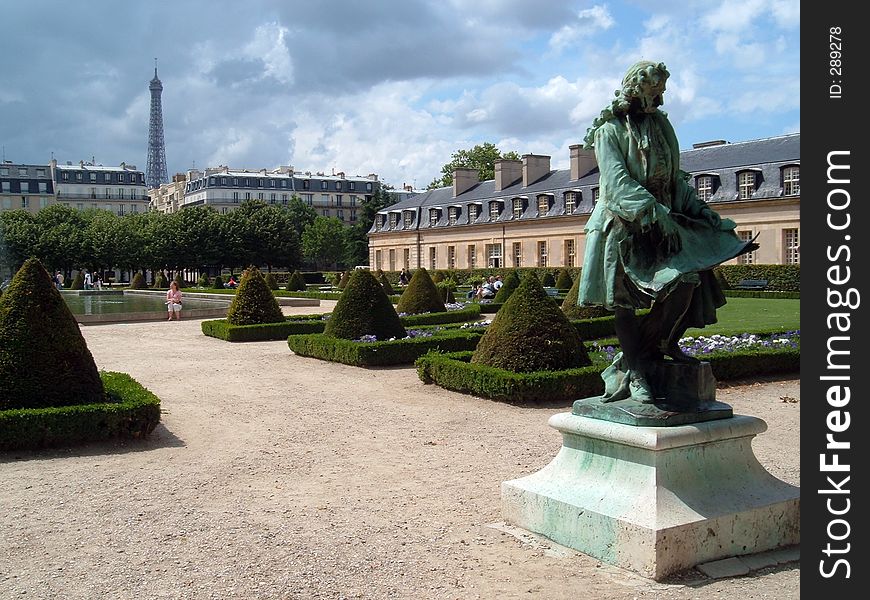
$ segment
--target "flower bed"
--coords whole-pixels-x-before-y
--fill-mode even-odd
[[[450,330],[430,330],[431,336],[421,332],[414,337],[393,340],[373,341],[350,340],[335,338],[324,334],[292,335],[288,337],[288,346],[297,355],[310,357],[357,366],[378,366],[404,364],[411,364],[420,356],[432,350],[447,352],[462,350],[472,350],[483,335],[482,331],[454,329]]]
[[[101,372],[100,376],[103,382],[108,400],[104,403],[33,409],[15,409],[0,411],[0,450],[21,449],[32,449],[49,446],[72,444],[108,439],[114,437],[137,438],[146,436],[155,428],[160,419],[160,399],[125,373]]]
[[[479,317],[481,313],[481,304],[470,303],[461,308],[445,312],[425,313],[423,314],[400,316],[403,325],[408,326],[432,325],[441,324],[466,322]]]
[[[595,344],[590,353],[594,365],[570,370],[521,374],[470,363],[472,352],[459,352],[448,354],[429,353],[420,358],[415,362],[420,379],[425,383],[435,383],[443,388],[495,400],[521,404],[541,402],[566,402],[603,393],[603,383],[600,374],[610,363],[618,349],[615,345]],[[730,337],[718,336],[707,338],[686,338],[680,342],[685,351],[711,364],[714,376],[719,382],[757,376],[800,372],[799,331],[764,337],[753,334]]]

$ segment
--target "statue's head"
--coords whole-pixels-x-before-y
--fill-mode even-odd
[[[621,95],[632,104],[644,112],[654,112],[663,102],[663,98],[669,73],[664,63],[654,63],[650,61],[640,61],[631,66],[627,71],[622,82],[622,89],[617,91],[617,95]]]

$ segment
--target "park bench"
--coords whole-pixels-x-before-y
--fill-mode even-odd
[[[765,290],[768,284],[768,279],[743,279],[738,283],[736,284],[735,289],[748,290]]]

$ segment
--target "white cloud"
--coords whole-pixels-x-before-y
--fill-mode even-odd
[[[606,5],[596,5],[591,8],[579,11],[575,21],[565,25],[550,37],[549,44],[552,49],[558,52],[577,45],[585,38],[609,29],[616,23]]]
[[[265,66],[263,76],[270,76],[283,83],[292,83],[294,73],[292,60],[285,41],[288,32],[287,28],[273,22],[257,27],[255,31],[253,40],[245,46],[243,54],[251,58],[260,58]]]

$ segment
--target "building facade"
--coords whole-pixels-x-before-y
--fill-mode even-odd
[[[23,209],[33,213],[53,203],[55,198],[55,187],[50,168],[44,165],[15,164],[10,161],[4,161],[0,166],[0,211]]]
[[[369,235],[370,264],[375,268],[393,271],[403,268],[454,269],[516,267],[582,267],[586,239],[583,230],[598,199],[598,169],[593,152],[576,145],[570,147],[570,169],[550,170],[550,156],[526,155],[520,160],[499,160],[495,166],[495,179],[479,182],[476,170],[460,169],[454,173],[454,186],[430,190],[397,203],[379,212]],[[760,249],[732,261],[743,263],[788,264],[800,263],[800,133],[737,143],[718,141],[695,145],[693,149],[681,152],[681,168],[688,173],[701,199],[709,203],[722,217],[737,222],[736,234],[745,239],[756,237]]]
[[[82,161],[77,164],[58,164],[56,160],[51,160],[50,168],[56,191],[55,201],[79,210],[91,208],[108,210],[122,216],[129,213],[147,212],[150,201],[147,192],[144,173],[133,165],[122,163],[118,167],[98,165]]]
[[[230,212],[247,200],[260,200],[271,205],[286,206],[293,196],[297,196],[321,216],[334,217],[349,225],[355,223],[360,213],[362,203],[371,199],[380,186],[376,173],[365,176],[347,176],[343,173],[331,175],[295,172],[291,166],[283,166],[270,171],[263,169],[257,171],[237,170],[222,166],[203,171],[191,170],[186,173],[183,198],[178,207],[170,206],[165,197],[169,190],[162,187],[156,192],[151,194],[153,208],[167,212],[190,206],[207,205],[222,213]]]

